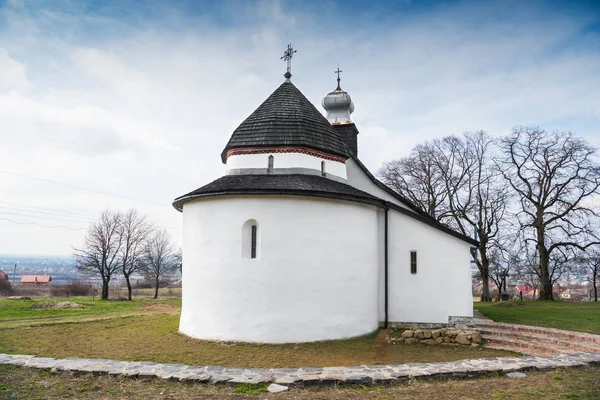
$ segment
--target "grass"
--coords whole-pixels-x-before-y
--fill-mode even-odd
[[[253,388],[240,389],[223,386],[199,384],[188,384],[170,381],[134,379],[104,375],[76,374],[63,373],[53,374],[47,371],[8,366],[0,366],[0,398],[7,400],[24,400],[76,398],[84,400],[99,399],[179,399],[184,400],[199,399],[264,399],[275,398],[284,400],[291,399],[311,400],[332,399],[414,399],[544,399],[548,400],[569,399],[600,399],[600,368],[571,369],[542,372],[528,372],[526,378],[512,379],[502,376],[462,380],[414,381],[391,386],[343,387],[312,387],[303,389],[293,388],[286,392],[274,395],[260,391],[256,393],[252,392]]]
[[[74,310],[31,310],[32,301],[0,300],[0,352],[14,354],[28,354],[59,358],[73,357],[147,361],[201,365],[218,365],[244,367],[310,367],[409,363],[420,362],[451,361],[461,359],[514,355],[514,353],[478,347],[414,344],[387,345],[383,339],[377,339],[378,332],[352,339],[299,344],[273,345],[210,342],[192,339],[178,333],[180,300],[174,299],[158,300],[139,300],[131,302],[115,301],[106,301],[72,298],[68,300],[84,304],[85,308]]]
[[[147,299],[128,301],[109,301],[93,300],[88,297],[72,297],[67,299],[53,298],[42,298],[29,301],[11,300],[0,300],[0,329],[38,326],[43,325],[94,321],[143,315],[147,315],[153,311],[147,309],[149,305],[162,304],[179,308],[181,304],[181,299],[161,299],[151,302]],[[84,306],[80,309],[66,309],[60,310],[52,309],[32,310],[31,308],[34,304],[49,301],[66,301],[75,302]]]
[[[267,392],[268,384],[258,384],[248,383],[244,383],[234,387],[232,391],[234,393],[242,393],[250,395],[258,395]]]
[[[554,301],[528,301],[524,302],[512,301],[501,303],[484,303],[480,302],[474,303],[474,307],[481,312],[494,321],[538,326],[600,334],[600,302],[587,302],[581,303]]]

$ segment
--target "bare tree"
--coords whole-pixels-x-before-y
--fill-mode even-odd
[[[83,248],[79,249],[74,249],[74,253],[76,260],[76,268],[84,274],[100,276],[102,280],[102,288],[101,299],[106,300],[109,296],[109,283],[114,273],[120,269],[120,251],[122,246],[121,237],[119,233],[119,228],[121,224],[121,217],[119,213],[108,210],[103,211],[98,221],[91,223],[86,236]]]
[[[500,247],[499,236],[509,200],[508,186],[495,167],[492,159],[495,149],[495,140],[482,131],[464,133],[462,137],[447,137],[437,143],[438,147],[437,156],[434,160],[442,176],[448,200],[448,206],[452,220],[449,224],[468,237],[474,231],[480,244],[477,248],[471,248],[471,255],[480,273],[482,281],[482,290],[481,301],[491,301],[489,285],[490,252],[493,246]]]
[[[528,242],[534,243],[539,260],[540,286],[540,300],[552,300],[552,286],[551,263],[559,262],[563,257],[565,250],[571,248],[585,249],[598,241],[587,241],[592,234],[590,219],[597,214],[585,203],[597,193],[600,185],[600,168],[593,158],[597,151],[584,140],[576,137],[570,132],[547,132],[538,128],[516,127],[510,135],[502,139],[503,156],[497,163],[504,177],[517,195],[519,202],[518,222]]]
[[[122,273],[126,281],[126,285],[128,290],[128,300],[132,300],[132,288],[130,278],[132,274],[142,269],[143,265],[144,250],[148,239],[154,229],[145,216],[141,215],[134,209],[131,209],[122,215],[118,231],[122,244],[120,250],[119,260]]]
[[[443,178],[437,162],[435,162],[437,147],[432,143],[425,143],[414,148],[408,157],[384,163],[382,167],[378,172],[379,176],[386,185],[407,198],[425,212],[439,221],[448,216],[447,201],[447,192],[443,182]]]
[[[147,242],[144,250],[143,265],[143,271],[147,277],[153,280],[155,284],[155,291],[154,298],[158,298],[158,291],[161,281],[179,269],[181,263],[181,259],[180,255],[173,245],[170,235],[165,229],[157,229],[151,236]]]

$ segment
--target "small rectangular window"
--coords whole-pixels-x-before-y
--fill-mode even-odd
[[[257,230],[257,226],[255,225],[254,224],[251,228],[251,258],[254,259],[256,258],[256,254]]]
[[[417,274],[417,251],[411,251],[410,254],[410,264],[411,274]]]

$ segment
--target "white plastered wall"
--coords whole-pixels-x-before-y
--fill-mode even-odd
[[[459,316],[472,317],[473,308],[471,290],[470,253],[470,244],[398,212],[391,209],[388,214],[389,235],[388,240],[389,284],[389,322],[448,323],[449,316]],[[417,251],[417,274],[411,274],[410,265],[410,251]]]
[[[183,303],[179,331],[192,337],[204,339],[275,343],[301,342],[357,336],[374,330],[378,324],[378,213],[375,207],[351,202],[289,196],[225,196],[186,202],[183,209]],[[258,221],[258,259],[242,259],[242,226],[249,218]]]
[[[346,167],[344,163],[336,161],[328,160],[322,158],[300,153],[266,153],[264,154],[252,154],[232,155],[228,157],[226,165],[227,171],[243,169],[264,169],[266,173],[268,165],[268,159],[271,154],[274,158],[273,169],[287,169],[304,168],[313,170],[320,174],[321,168],[321,162],[325,161],[325,172],[346,180]]]

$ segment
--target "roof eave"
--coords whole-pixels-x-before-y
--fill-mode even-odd
[[[323,153],[343,157],[346,161],[352,156],[348,153],[336,152],[326,149],[320,148],[316,146],[307,145],[303,145],[291,146],[287,144],[276,144],[274,145],[256,145],[234,146],[228,146],[222,151],[221,156],[222,163],[226,165],[227,159],[227,154],[229,150],[233,149],[250,148],[255,149],[253,148],[259,149],[265,147],[273,148],[280,147],[298,147],[311,149]]]
[[[201,198],[225,196],[244,195],[286,195],[308,197],[329,198],[333,199],[344,200],[379,206],[383,205],[385,201],[376,197],[372,198],[363,197],[346,194],[318,191],[286,190],[276,189],[243,189],[241,190],[226,190],[215,192],[190,195],[185,195],[175,199],[173,203],[174,208],[181,212],[185,203],[189,201]]]

